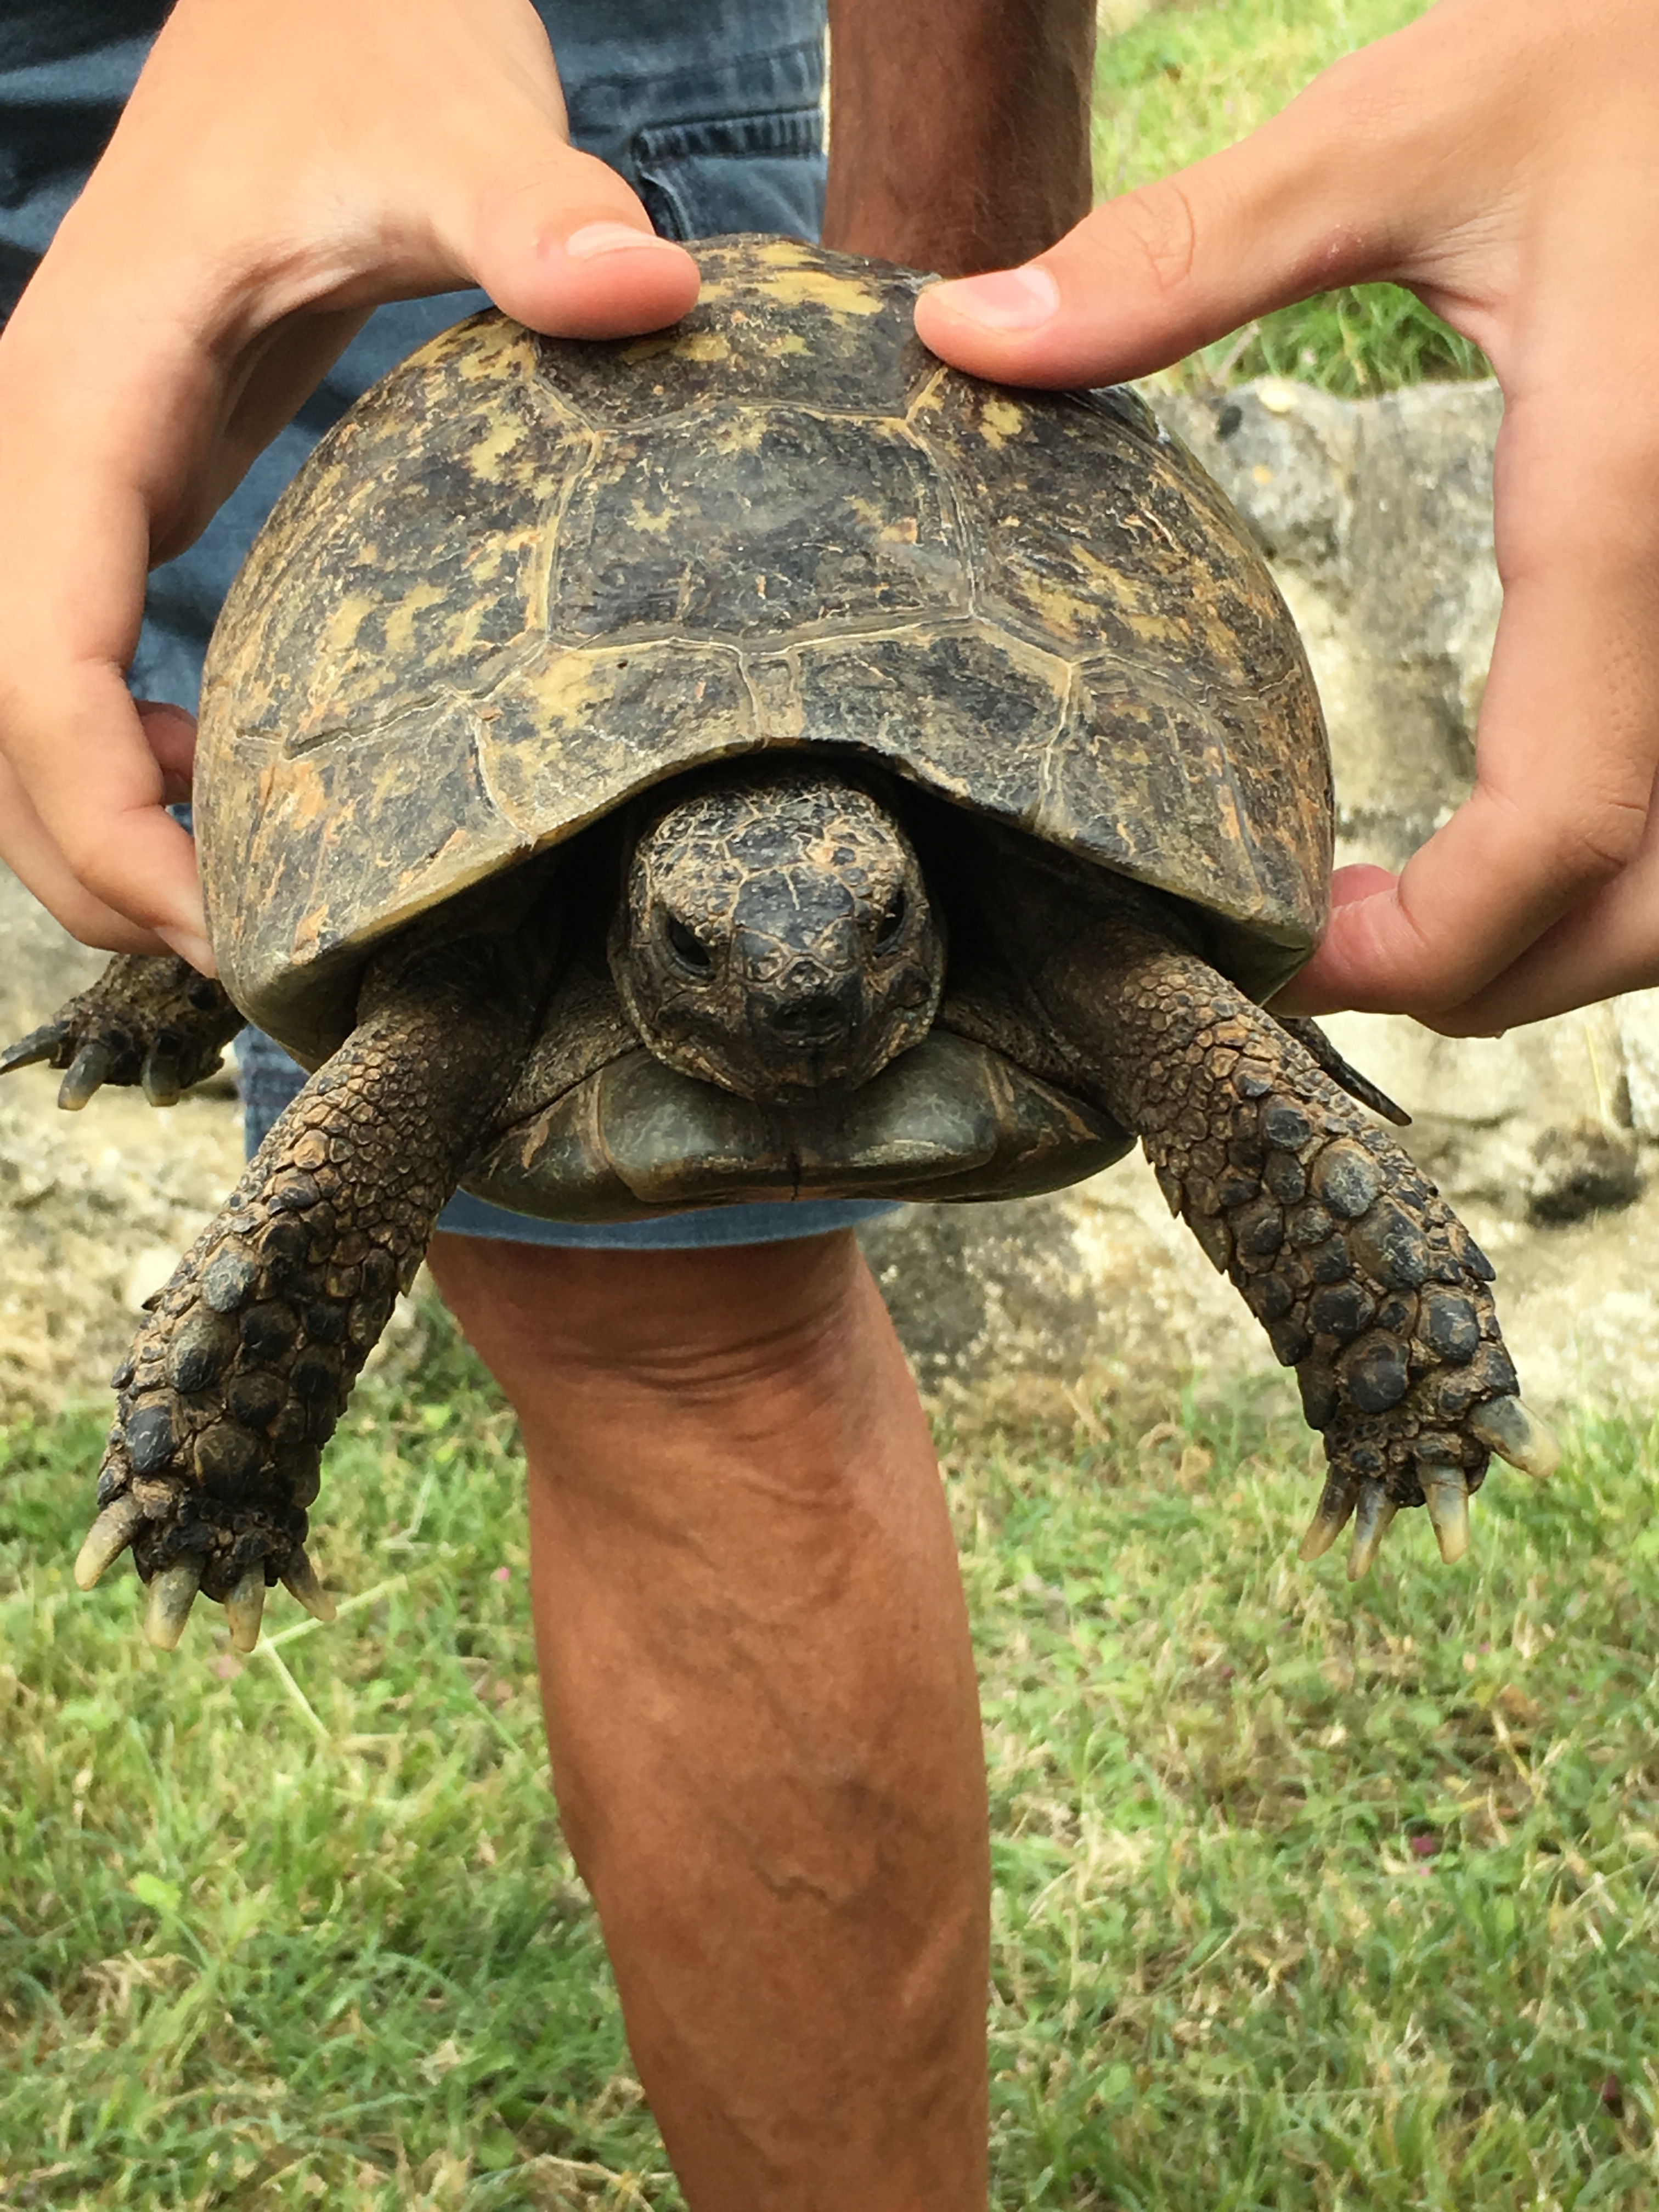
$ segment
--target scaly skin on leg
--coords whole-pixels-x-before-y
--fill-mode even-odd
[[[1390,1138],[1367,1121],[1293,1037],[1202,961],[1127,924],[1097,926],[1085,954],[1049,963],[1038,988],[1077,1038],[1087,1006],[1109,1038],[1101,1087],[1110,1109],[1139,1133],[1168,1200],[1265,1327],[1278,1358],[1296,1367],[1306,1419],[1323,1433],[1331,1472],[1303,1552],[1317,1557],[1354,1516],[1350,1575],[1364,1574],[1399,1507],[1426,1503],[1445,1559],[1460,1557],[1468,1542],[1467,1496],[1480,1486],[1491,1449],[1540,1474],[1553,1461],[1549,1438],[1521,1407],[1490,1290],[1492,1266],[1429,1182]]]
[[[129,1542],[151,1595],[146,1634],[161,1649],[175,1644],[198,1589],[227,1603],[238,1647],[253,1647],[266,1586],[280,1579],[314,1610],[326,1607],[303,1547],[321,1453],[363,1362],[418,1266],[434,1222],[521,1059],[534,1009],[496,947],[477,940],[408,959],[365,988],[366,1019],[274,1125],[235,1191],[161,1291],[114,1380],[119,1403],[97,1488],[100,1512],[76,1565],[77,1581],[88,1588]]]
[[[964,1610],[932,1445],[884,1307],[849,1236],[724,1250],[646,1253],[562,1251],[439,1235],[428,1256],[441,1289],[519,1411],[529,1466],[533,1602],[555,1778],[564,1826],[603,1920],[637,2068],[694,2212],[982,2212],[986,2191],[985,2019],[988,1879],[982,1755]]]
[[[243,1025],[243,1018],[219,984],[174,956],[121,955],[112,958],[96,982],[64,1005],[52,1018],[0,1054],[0,1073],[40,1063],[66,1071],[58,1103],[67,1110],[79,1110],[104,1083],[143,1086],[152,1105],[171,1106],[182,1092],[218,1070],[223,1049]]]

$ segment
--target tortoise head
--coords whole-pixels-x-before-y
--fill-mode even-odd
[[[927,1032],[939,1006],[945,949],[913,846],[875,787],[822,764],[766,763],[736,765],[670,789],[642,822],[627,860],[625,892],[611,939],[611,965],[619,992],[642,1041],[666,1065],[761,1103],[783,1104],[810,1092],[854,1091]]]

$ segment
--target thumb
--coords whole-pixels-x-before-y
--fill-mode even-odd
[[[1346,1008],[1353,1004],[1352,959],[1346,957],[1355,925],[1364,921],[1359,910],[1373,899],[1395,900],[1399,879],[1393,872],[1372,864],[1360,863],[1337,868],[1331,878],[1332,916],[1325,938],[1312,959],[1274,997],[1271,1005],[1275,1014],[1316,1015]]]
[[[1383,273],[1404,218],[1402,194],[1416,192],[1408,165],[1389,155],[1381,128],[1361,128],[1350,68],[1361,64],[1376,74],[1382,46],[1328,70],[1278,116],[1243,141],[1169,178],[1103,203],[1046,252],[1020,267],[931,286],[918,299],[915,321],[922,341],[953,366],[997,382],[1070,388],[1131,379],[1164,366],[1258,315],[1320,289]],[[1369,112],[1388,116],[1391,103],[1373,98]]]
[[[471,191],[463,187],[455,257],[463,271],[512,317],[550,335],[586,338],[615,337],[658,329],[683,317],[695,303],[700,283],[696,264],[683,246],[656,236],[644,206],[622,178],[600,161],[574,150],[544,124],[538,138],[508,150],[494,146]]]

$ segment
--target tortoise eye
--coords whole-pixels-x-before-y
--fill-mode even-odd
[[[671,915],[666,920],[665,933],[670,948],[684,966],[694,973],[706,975],[713,968],[713,957],[708,947],[677,917]]]
[[[875,941],[876,949],[880,951],[889,949],[896,940],[908,915],[908,903],[905,890],[901,885],[893,894],[881,919]]]

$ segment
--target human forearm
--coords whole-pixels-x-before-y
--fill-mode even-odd
[[[1089,109],[1095,27],[1094,0],[831,0],[831,153],[824,242],[957,275],[1004,264],[1045,248],[1085,214],[1090,205]]]

